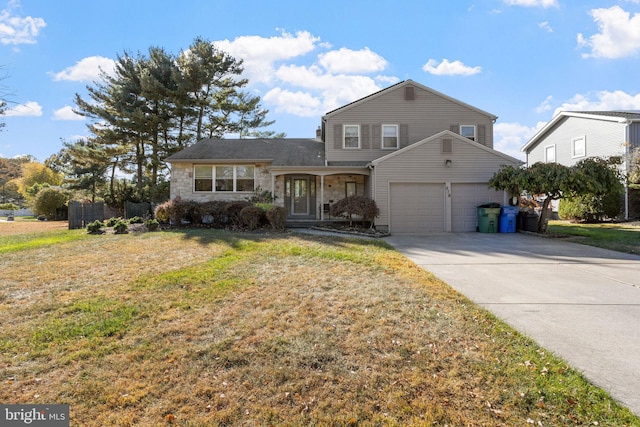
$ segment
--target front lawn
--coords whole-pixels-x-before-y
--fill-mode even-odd
[[[574,242],[632,254],[640,254],[640,223],[613,223],[591,224],[573,223],[566,221],[549,221],[548,234],[557,235],[572,236],[568,238]]]
[[[186,425],[199,426],[222,425],[436,425],[465,426],[565,425],[640,426],[640,420],[562,361],[472,303],[381,241],[283,234],[246,234],[204,229],[121,235],[92,235],[82,239],[64,239],[50,246],[6,251],[0,259],[0,367],[0,403],[69,403],[72,425]]]

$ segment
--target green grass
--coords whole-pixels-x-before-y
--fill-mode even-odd
[[[574,242],[627,253],[640,254],[640,226],[633,226],[625,223],[613,224],[578,224],[561,221],[549,221],[548,233],[570,236]]]
[[[24,234],[4,235],[0,235],[0,253],[7,253],[32,249],[81,240],[88,237],[85,230],[58,230],[45,232]]]

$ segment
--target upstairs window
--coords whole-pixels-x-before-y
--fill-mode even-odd
[[[476,126],[474,125],[460,125],[460,135],[469,139],[473,141],[476,141],[477,136],[476,135]]]
[[[548,163],[554,163],[556,160],[556,156],[555,145],[552,145],[545,147],[545,162]]]
[[[229,165],[220,165],[216,166],[210,165],[196,165],[194,168],[194,191],[199,192],[251,192],[255,190],[254,166],[238,165],[239,166]]]
[[[344,125],[344,142],[343,147],[346,149],[356,149],[360,148],[360,125]]]
[[[572,139],[572,157],[574,158],[585,157],[586,155],[586,139],[585,135],[580,137]]]
[[[399,133],[397,125],[382,125],[382,149],[397,149],[399,146]]]

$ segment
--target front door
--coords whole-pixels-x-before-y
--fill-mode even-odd
[[[291,211],[293,215],[309,215],[309,177],[303,178],[293,178],[292,183],[292,196],[291,201],[292,205],[291,207]]]

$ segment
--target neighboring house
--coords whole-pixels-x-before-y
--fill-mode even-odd
[[[504,204],[509,195],[487,188],[487,182],[502,165],[520,165],[520,161],[493,149],[493,123],[498,117],[408,79],[323,115],[316,139],[211,139],[203,140],[165,159],[172,164],[171,181],[171,198],[179,197],[191,200],[245,200],[256,189],[269,190],[277,197],[276,202],[289,209],[288,221],[305,220],[321,221],[329,218],[329,205],[349,195],[362,195],[375,199],[381,214],[375,221],[378,228],[394,233],[459,232],[477,230],[477,205],[493,202]]]
[[[623,162],[620,168],[621,172],[626,175],[630,170],[629,160],[631,152],[640,146],[640,112],[612,111],[572,112],[566,111],[558,114],[537,133],[522,149],[526,156],[528,166],[538,162],[554,162],[565,165],[571,166],[588,157],[601,157],[606,158],[614,156],[622,157]],[[630,207],[630,191],[626,188],[624,207],[625,218],[629,218]]]

